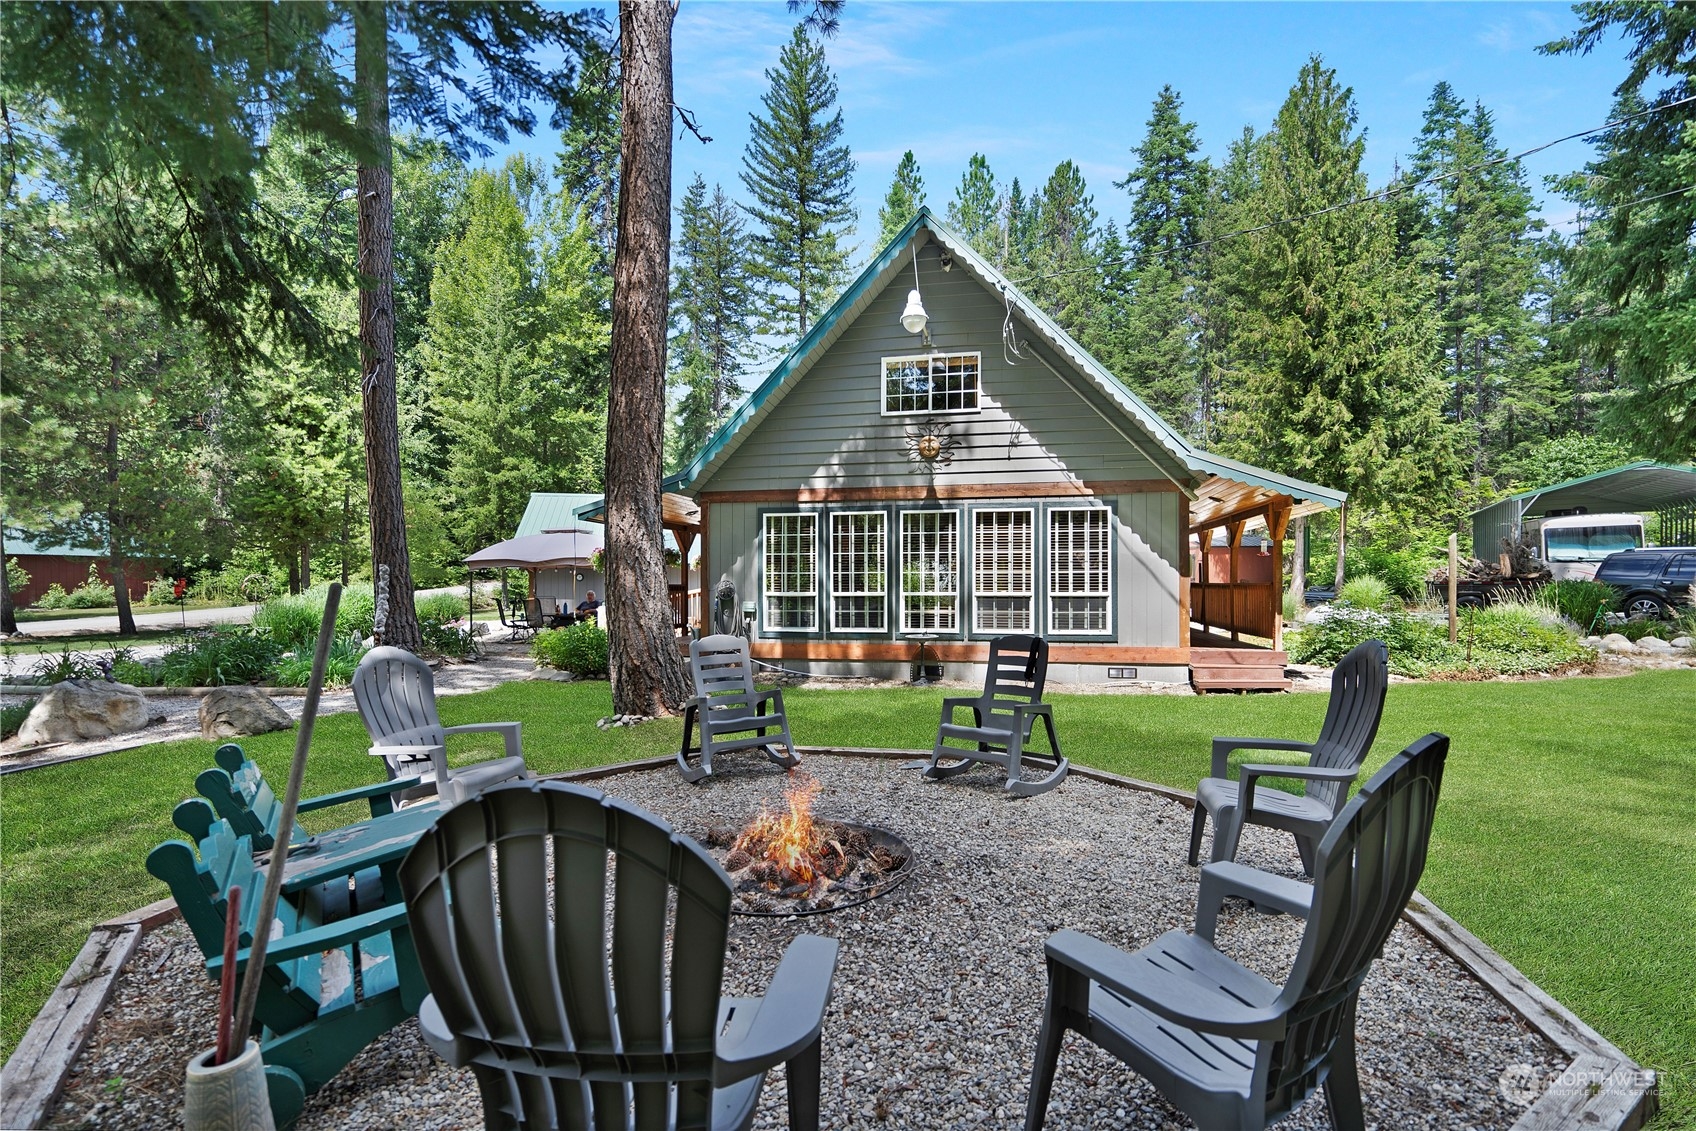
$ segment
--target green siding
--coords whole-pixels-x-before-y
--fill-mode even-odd
[[[1033,355],[1040,347],[1025,345],[1026,357],[1009,364],[1002,351],[1003,303],[962,269],[942,273],[932,244],[920,254],[921,286],[936,352],[977,351],[982,355],[980,413],[883,417],[880,413],[882,358],[925,352],[916,336],[906,333],[897,321],[909,284],[898,273],[702,487],[714,491],[917,485],[927,483],[1045,483],[1073,480],[1134,480],[1162,478],[1162,474],[1103,419],[1103,411],[1134,428],[1116,409],[1094,406],[1079,393],[1087,384],[1081,378],[1070,388]],[[952,462],[932,470],[909,459],[906,433],[928,419],[946,423],[956,445]],[[1050,357],[1053,368],[1068,373],[1069,363]],[[1022,339],[1031,333],[1015,318]]]

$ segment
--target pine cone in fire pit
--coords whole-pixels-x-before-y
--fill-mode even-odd
[[[706,836],[706,842],[709,847],[720,848],[730,846],[737,838],[738,834],[736,830],[726,826],[713,826],[708,829]]]
[[[752,861],[752,857],[745,851],[737,849],[730,852],[724,860],[724,866],[727,871],[735,872],[747,867]]]

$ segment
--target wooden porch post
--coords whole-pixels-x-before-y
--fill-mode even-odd
[[[1273,575],[1269,582],[1272,611],[1273,634],[1272,645],[1274,651],[1282,651],[1282,568],[1285,537],[1290,520],[1291,506],[1287,504],[1273,508],[1268,514],[1268,534],[1272,544],[1271,551],[1274,558]]]
[[[1241,539],[1246,526],[1246,522],[1239,521],[1226,524],[1229,571],[1229,604],[1231,615],[1231,640],[1239,643],[1240,637],[1239,625],[1242,619],[1242,611],[1238,607],[1238,588],[1240,576],[1238,554],[1241,544]]]

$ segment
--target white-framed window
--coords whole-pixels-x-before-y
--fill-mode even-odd
[[[959,630],[959,514],[953,510],[903,511],[901,517],[901,632],[906,633],[956,634]]]
[[[807,632],[817,630],[817,515],[812,513],[769,513],[764,516],[763,568],[764,628],[772,632]]]
[[[885,416],[942,413],[970,413],[979,411],[979,386],[981,354],[973,352],[954,354],[933,354],[882,358],[883,388],[882,412]]]
[[[1034,511],[1030,509],[985,509],[973,511],[973,632],[978,633],[1034,632]]]
[[[1048,510],[1048,631],[1055,634],[1110,635],[1112,544],[1110,511],[1104,507],[1059,507]]]
[[[882,633],[887,631],[887,515],[884,511],[831,512],[831,585],[830,598],[832,631],[850,633]]]

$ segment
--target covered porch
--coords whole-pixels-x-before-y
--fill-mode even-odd
[[[1185,520],[1190,552],[1183,604],[1190,648],[1191,682],[1198,691],[1287,690],[1290,684],[1283,671],[1289,656],[1283,649],[1284,547],[1295,520],[1344,505],[1345,493],[1267,473],[1263,469],[1210,455],[1199,461],[1211,475],[1198,488]]]

